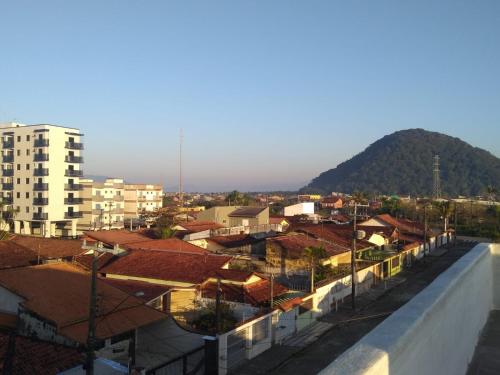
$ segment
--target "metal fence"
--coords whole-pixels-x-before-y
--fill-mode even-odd
[[[169,361],[157,367],[146,372],[147,375],[201,375],[205,374],[205,346],[201,346],[183,355]]]

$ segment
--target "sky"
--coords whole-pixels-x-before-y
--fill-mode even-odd
[[[174,190],[178,183],[179,131],[183,129],[183,173],[186,190],[204,191],[297,189],[309,182],[312,178],[357,154],[379,138],[398,130],[417,127],[449,134],[500,157],[500,0],[333,1],[233,1],[151,1],[106,0],[90,1],[15,1],[0,1],[0,122],[47,123],[79,128],[85,135],[85,174],[123,177],[130,182],[155,182]]]

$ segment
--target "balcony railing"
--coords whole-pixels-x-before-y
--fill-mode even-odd
[[[75,197],[71,198],[65,198],[64,200],[64,204],[71,205],[75,205],[84,203],[83,202],[83,198],[78,198]]]
[[[13,203],[13,197],[2,197],[4,198],[0,198],[0,199],[3,204],[7,204],[8,205]]]
[[[79,177],[83,176],[83,171],[81,170],[75,170],[67,169],[65,172],[65,176],[70,177]]]
[[[83,143],[71,142],[67,142],[66,141],[65,146],[67,149],[78,150],[83,150],[84,148]]]
[[[48,147],[49,145],[49,139],[35,139],[34,142],[34,147]]]
[[[83,213],[81,212],[65,212],[65,219],[68,219],[79,218],[83,217]]]
[[[47,220],[48,218],[48,213],[42,213],[36,212],[34,213],[33,214],[33,220]]]
[[[10,140],[3,141],[2,146],[5,150],[6,149],[14,148],[14,140],[12,139],[8,139]]]
[[[47,205],[48,203],[48,198],[44,198],[36,197],[33,200],[33,205]]]
[[[49,174],[49,169],[47,168],[35,168],[33,171],[33,175],[36,176],[48,176]]]
[[[13,189],[13,183],[2,183],[2,190],[7,191],[12,191]]]
[[[48,161],[49,159],[49,155],[44,153],[36,153],[38,154],[34,154],[34,161],[37,162]]]
[[[12,154],[6,154],[2,156],[2,162],[7,163],[13,163],[14,161],[14,155]]]
[[[11,169],[2,169],[2,176],[7,177],[12,177],[14,174],[14,169],[10,168]]]
[[[76,191],[83,190],[83,185],[81,184],[65,184],[65,190],[68,191]]]
[[[35,183],[33,186],[33,190],[36,191],[47,191],[48,189],[48,183]]]
[[[83,157],[79,156],[75,156],[67,155],[65,158],[65,162],[72,163],[83,163]]]

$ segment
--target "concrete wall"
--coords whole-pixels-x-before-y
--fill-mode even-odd
[[[321,374],[378,374],[403,375],[422,374],[465,374],[472,358],[479,335],[492,308],[500,307],[500,244],[480,244],[460,259],[426,288],[321,372]]]

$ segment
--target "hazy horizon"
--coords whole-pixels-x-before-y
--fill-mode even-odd
[[[150,1],[146,3],[118,1],[90,1],[79,3],[51,0],[43,2],[22,0],[0,4],[4,32],[0,34],[3,55],[0,64],[0,122],[49,123],[78,128],[85,134],[85,175],[117,176],[133,182],[160,183],[166,187],[178,186],[179,128],[184,132],[184,184],[189,191],[232,191],[296,190],[321,173],[354,156],[381,137],[400,129],[419,128],[444,133],[486,150],[500,156],[500,1],[487,0],[480,3],[460,3],[450,0],[407,3],[387,1],[357,3],[330,1],[301,2],[297,1],[251,2],[216,1],[203,3]]]

